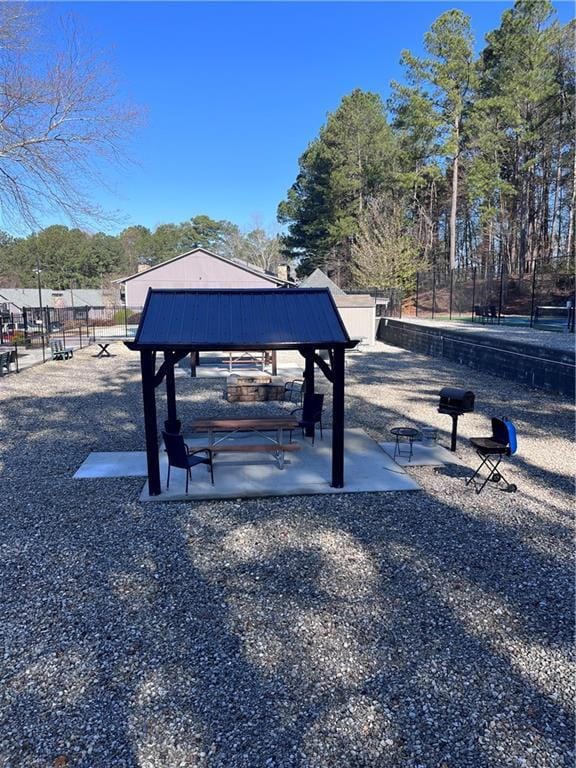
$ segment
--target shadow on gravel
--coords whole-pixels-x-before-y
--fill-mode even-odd
[[[515,529],[490,517],[473,514],[429,493],[268,499],[218,503],[138,504],[141,479],[76,481],[70,476],[90,450],[138,450],[143,446],[139,370],[133,363],[104,374],[80,360],[67,370],[49,371],[55,389],[39,396],[19,383],[13,398],[3,400],[0,493],[4,502],[0,620],[4,637],[4,667],[0,688],[2,727],[0,761],[24,768],[41,765],[81,768],[193,765],[226,768],[453,766],[499,768],[504,758],[529,767],[569,765],[573,738],[571,703],[564,694],[572,635],[573,576],[570,568],[525,543]],[[220,383],[179,381],[181,418],[222,408]],[[57,394],[72,375],[93,375],[93,392]],[[551,526],[548,534],[565,539],[565,530]],[[159,396],[159,419],[165,409]]]

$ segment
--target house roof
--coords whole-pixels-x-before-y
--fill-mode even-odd
[[[344,308],[362,307],[363,308],[375,306],[375,300],[371,295],[357,294],[344,294],[333,296],[337,307]]]
[[[300,282],[300,287],[307,288],[328,288],[334,296],[339,295],[344,295],[345,292],[335,283],[321,270],[318,268]]]
[[[337,346],[354,347],[357,342],[351,341],[328,289],[154,289],[150,287],[134,341],[125,343],[131,349],[194,349],[198,350],[269,349],[296,349],[307,345],[319,349]]]
[[[230,259],[217,254],[204,248],[195,248],[191,250],[153,266],[143,272],[139,272],[113,281],[113,283],[125,283],[143,275],[147,275],[151,272],[195,253],[202,252],[212,257],[241,269],[252,274],[257,275],[263,279],[280,286],[296,285],[291,281],[283,280],[265,271],[254,265],[239,259]]]
[[[42,306],[51,308],[64,307],[100,307],[104,306],[102,291],[95,289],[71,289],[60,290],[41,288],[41,294]],[[0,288],[0,303],[6,302],[20,308],[39,308],[38,288]]]

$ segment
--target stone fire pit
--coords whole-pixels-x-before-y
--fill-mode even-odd
[[[272,378],[269,374],[261,373],[263,374],[243,375],[233,375],[229,376],[225,392],[226,399],[230,402],[259,402],[273,400],[283,400],[284,388],[283,383],[279,383],[273,382]]]

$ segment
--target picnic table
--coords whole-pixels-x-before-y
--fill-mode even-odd
[[[276,350],[272,351],[261,351],[255,352],[251,351],[233,352],[229,351],[229,371],[232,372],[234,365],[243,365],[247,364],[254,365],[264,371],[267,364],[271,365],[273,375],[276,375]]]
[[[111,342],[107,341],[97,341],[97,345],[100,347],[100,351],[96,355],[97,358],[106,357],[112,357],[108,349]]]
[[[291,442],[285,442],[284,437],[285,430],[291,431],[298,428],[298,420],[290,416],[279,417],[196,419],[192,421],[193,432],[208,432],[208,443],[206,447],[214,453],[236,452],[243,453],[272,453],[277,462],[279,469],[283,469],[284,463],[284,453],[288,451],[292,452],[300,449],[300,444]],[[259,443],[237,441],[238,433],[254,433],[264,441]],[[221,437],[216,437],[216,433],[224,433]],[[267,432],[274,432],[272,436]]]

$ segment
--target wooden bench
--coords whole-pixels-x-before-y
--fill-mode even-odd
[[[65,360],[73,357],[74,348],[65,348],[61,340],[52,340],[50,344],[52,355],[52,360]]]
[[[268,453],[275,454],[280,469],[283,468],[284,452],[294,452],[301,449],[301,445],[297,443],[280,443],[268,442],[266,443],[246,443],[242,444],[228,443],[218,443],[214,445],[205,445],[199,446],[193,445],[189,445],[190,450],[194,451],[201,450],[208,450],[215,454],[222,453]]]

